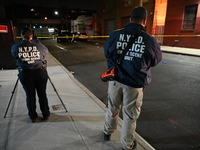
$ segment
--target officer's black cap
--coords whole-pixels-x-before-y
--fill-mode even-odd
[[[28,27],[22,27],[21,30],[21,35],[31,35],[32,33],[32,29]]]
[[[147,18],[148,14],[147,15],[147,10],[143,7],[140,6],[136,7],[133,9],[130,17],[133,18]]]

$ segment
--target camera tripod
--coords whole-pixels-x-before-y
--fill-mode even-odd
[[[7,114],[7,113],[10,106],[10,104],[12,100],[14,94],[19,80],[19,76],[16,82],[13,90],[8,104],[4,117],[5,119]],[[48,78],[54,90],[62,104],[66,112],[68,112],[68,111],[65,106],[63,102],[56,89],[54,85],[49,76],[48,77]]]

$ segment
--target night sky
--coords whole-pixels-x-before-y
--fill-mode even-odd
[[[4,0],[3,3],[8,4],[25,4],[33,6],[46,7],[55,7],[53,8],[66,7],[68,9],[83,9],[96,10],[96,0],[12,0],[6,1]]]

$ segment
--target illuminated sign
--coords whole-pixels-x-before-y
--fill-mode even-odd
[[[8,27],[5,25],[0,25],[0,33],[8,33]]]

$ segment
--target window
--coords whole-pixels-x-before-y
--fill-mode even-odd
[[[183,27],[182,28],[187,30],[188,29],[195,29],[196,18],[197,10],[198,5],[196,4],[194,5],[189,5],[185,6],[184,19],[183,23]]]

